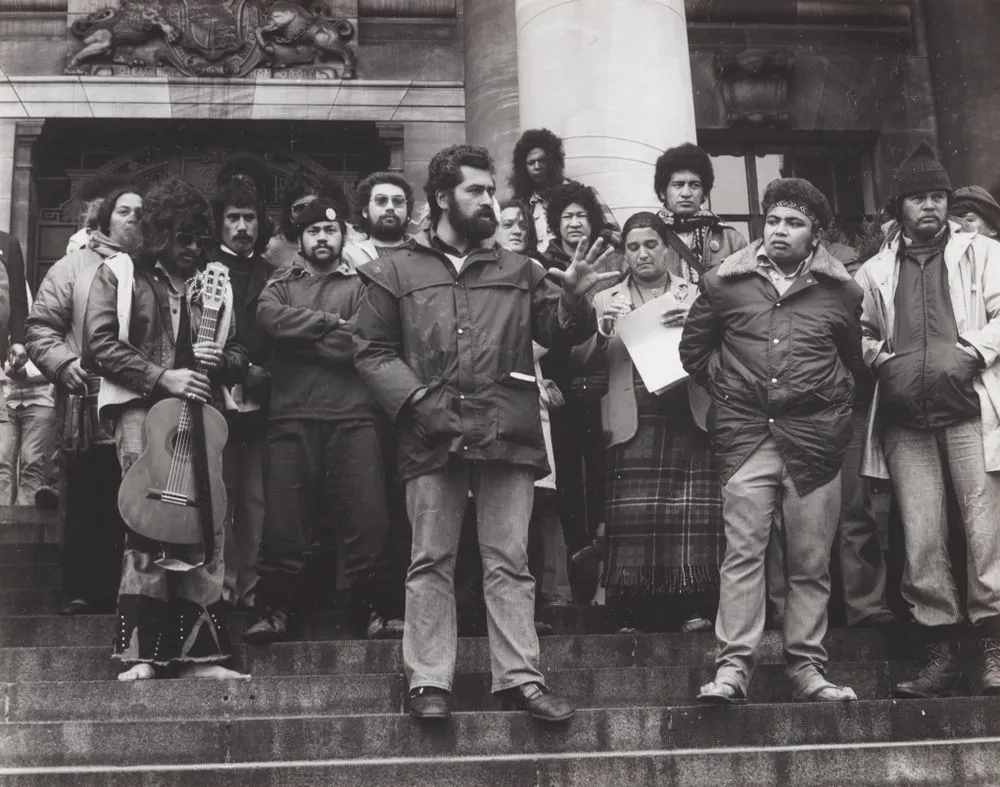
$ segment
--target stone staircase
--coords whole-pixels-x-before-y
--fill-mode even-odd
[[[52,523],[36,519],[0,526],[0,784],[203,785],[523,785],[810,784],[1000,784],[1000,701],[972,695],[932,701],[887,700],[890,685],[912,667],[918,654],[899,632],[837,630],[830,633],[831,678],[851,684],[864,701],[838,705],[794,704],[781,670],[781,645],[773,631],[767,634],[749,705],[734,708],[697,706],[692,700],[699,684],[711,676],[715,644],[710,634],[613,635],[599,608],[553,610],[550,619],[557,633],[542,640],[543,665],[553,687],[576,701],[581,711],[566,726],[546,727],[519,713],[504,712],[489,696],[488,653],[485,638],[461,639],[452,720],[420,726],[406,715],[399,642],[351,640],[347,617],[339,611],[317,611],[304,615],[297,642],[261,647],[245,646],[238,638],[245,622],[238,615],[232,627],[241,666],[254,676],[248,681],[163,680],[137,684],[118,684],[109,655],[111,616],[64,618],[53,615],[59,572]]]

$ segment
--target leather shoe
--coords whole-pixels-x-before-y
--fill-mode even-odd
[[[428,720],[443,720],[449,718],[451,712],[447,702],[448,692],[438,687],[428,686],[413,688],[409,694],[409,713],[413,718]]]
[[[554,694],[546,687],[538,683],[533,682],[523,684],[504,693],[504,709],[518,709],[528,711],[532,717],[545,722],[562,722],[568,720],[574,716],[576,711],[567,701]]]

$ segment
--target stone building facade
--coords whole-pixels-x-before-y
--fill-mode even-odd
[[[996,68],[993,42],[1000,39],[1000,12],[993,0],[391,0],[4,0],[0,5],[0,228],[14,232],[28,252],[34,284],[58,256],[78,220],[77,185],[95,172],[124,171],[153,182],[174,173],[208,186],[221,159],[236,149],[265,154],[274,175],[269,201],[276,209],[290,174],[298,167],[331,172],[349,184],[375,168],[394,168],[421,187],[429,156],[443,146],[465,140],[490,146],[505,179],[514,142],[522,128],[547,126],[566,139],[568,174],[596,186],[620,218],[654,203],[652,171],[657,154],[670,145],[695,138],[715,156],[718,182],[711,206],[753,235],[759,228],[758,196],[769,179],[783,173],[809,177],[827,192],[848,235],[877,210],[896,162],[921,138],[937,147],[957,183],[991,184],[1000,169],[995,127],[1000,117],[1000,69]]]

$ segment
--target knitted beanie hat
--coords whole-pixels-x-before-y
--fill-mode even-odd
[[[931,146],[925,141],[921,141],[900,165],[892,180],[892,198],[896,199],[919,193],[934,191],[952,191],[951,181],[944,167],[938,160]]]
[[[773,207],[787,207],[798,211],[808,217],[819,231],[830,225],[832,217],[832,211],[826,196],[809,181],[801,178],[781,178],[773,181],[767,186],[762,201],[763,212],[766,216]]]
[[[955,189],[953,201],[950,211],[952,215],[959,216],[970,210],[977,214],[996,231],[1000,232],[1000,204],[984,187],[974,185]]]

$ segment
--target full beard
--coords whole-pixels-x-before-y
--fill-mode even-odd
[[[339,250],[328,246],[320,246],[307,253],[303,250],[300,252],[303,258],[313,266],[318,269],[326,270],[332,268],[339,262],[340,256]],[[317,249],[328,249],[333,253],[329,255],[319,256],[315,253]]]
[[[449,222],[458,234],[463,237],[471,244],[477,244],[493,236],[498,228],[496,217],[491,208],[478,210],[472,217],[463,216],[457,206],[452,205],[449,210]]]
[[[385,223],[384,219],[380,219],[371,226],[371,236],[376,240],[387,243],[396,243],[403,239],[405,232],[405,223],[401,218],[395,223]]]
[[[128,254],[135,254],[139,249],[142,241],[141,228],[137,225],[124,228],[120,231],[120,236],[117,241],[119,246]]]

